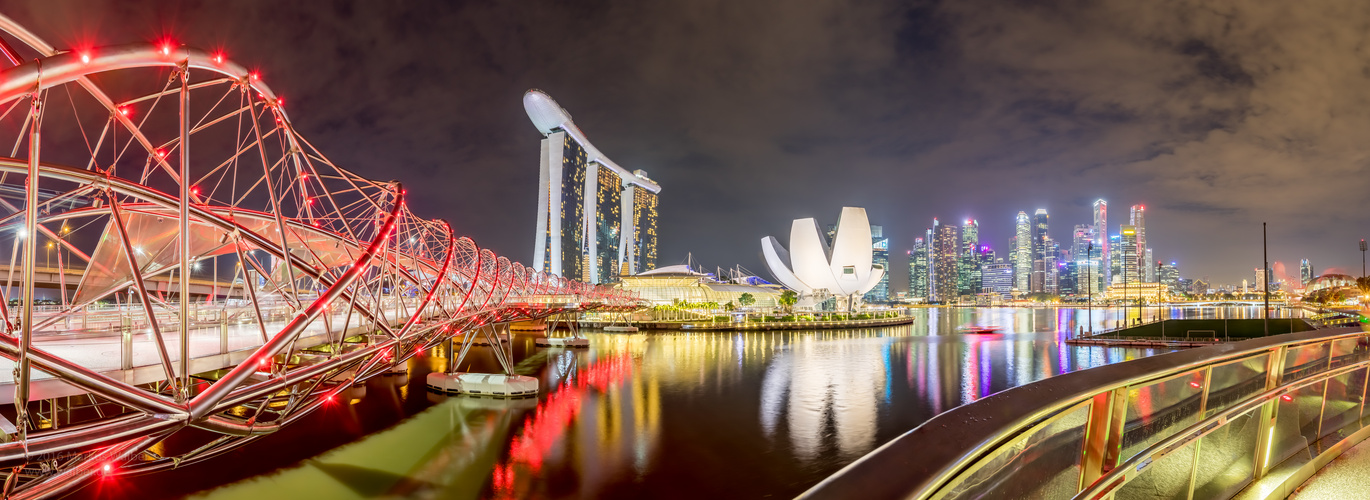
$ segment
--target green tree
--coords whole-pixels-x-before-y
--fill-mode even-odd
[[[742,293],[738,298],[738,303],[744,307],[748,307],[755,304],[756,300],[752,294],[748,293]]]
[[[736,308],[735,304],[731,301],[730,301],[723,305],[723,309],[726,311],[732,311]]]
[[[778,302],[784,307],[787,312],[791,311],[793,306],[797,303],[798,297],[797,293],[792,290],[785,290],[780,296]]]
[[[1361,277],[1356,279],[1356,286],[1360,291],[1362,296],[1362,300],[1365,300],[1365,297],[1370,296],[1370,277]]]

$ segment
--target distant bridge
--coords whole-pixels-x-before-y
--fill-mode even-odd
[[[400,182],[371,180],[338,166],[296,132],[283,100],[256,74],[221,52],[202,50],[169,42],[59,49],[2,15],[0,27],[18,46],[0,40],[0,111],[0,140],[13,144],[14,157],[0,156],[0,263],[6,296],[0,303],[0,401],[13,407],[14,420],[0,419],[0,470],[9,471],[2,495],[10,499],[58,496],[100,475],[155,471],[219,456],[329,404],[339,391],[403,366],[408,359],[456,336],[466,340],[490,325],[579,311],[632,309],[641,302],[620,291],[565,280],[507,260],[456,234],[445,221],[421,218],[408,209]],[[173,436],[201,444],[153,454],[149,448]],[[60,291],[56,306],[35,306],[40,287]],[[507,373],[511,360],[495,349]],[[118,83],[116,93],[96,81]]]

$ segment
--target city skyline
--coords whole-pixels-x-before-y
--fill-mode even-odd
[[[1259,9],[1237,6],[1184,19],[1167,6],[1112,1],[1066,8],[973,2],[933,5],[816,3],[803,5],[659,3],[598,8],[557,5],[454,5],[394,12],[377,5],[342,4],[332,9],[250,2],[230,11],[183,4],[168,12],[156,3],[107,5],[50,2],[16,5],[8,14],[62,45],[128,43],[164,35],[199,46],[221,46],[268,75],[299,113],[317,118],[298,125],[319,147],[356,160],[364,175],[431,178],[411,189],[410,204],[448,220],[499,253],[526,256],[537,207],[525,202],[536,195],[538,153],[518,100],[527,88],[543,88],[576,113],[577,123],[620,163],[644,169],[670,191],[660,213],[659,266],[694,260],[713,265],[763,269],[752,242],[795,217],[821,217],[845,205],[864,206],[891,242],[892,287],[906,286],[906,252],[932,215],[947,221],[980,220],[982,238],[1003,250],[1016,211],[1043,208],[1072,225],[1087,220],[1094,199],[1116,200],[1111,223],[1126,219],[1127,202],[1146,200],[1150,239],[1169,249],[1157,259],[1179,261],[1187,272],[1221,282],[1239,281],[1260,265],[1260,222],[1269,222],[1270,258],[1292,268],[1307,257],[1322,270],[1355,268],[1356,242],[1370,232],[1370,215],[1358,210],[1326,212],[1321,202],[1359,189],[1366,147],[1351,139],[1370,119],[1370,106],[1360,105],[1356,51],[1311,40],[1355,44],[1363,35],[1348,22],[1358,14],[1314,6]],[[1311,92],[1329,97],[1312,105],[1296,97]],[[1237,19],[1241,30],[1209,29]],[[1276,41],[1258,34],[1277,29],[1285,34]],[[707,32],[683,28],[697,23],[715,27]],[[1300,137],[1298,149],[1277,137]]]

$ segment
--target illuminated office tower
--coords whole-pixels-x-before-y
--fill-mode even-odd
[[[1013,265],[1015,280],[1015,288],[1024,293],[1030,292],[1030,278],[1033,266],[1031,222],[1026,212],[1021,211],[1017,214],[1015,228],[1015,245],[1013,255]]]
[[[954,303],[958,296],[958,256],[959,244],[956,225],[952,224],[942,225],[935,217],[933,227],[934,235],[931,252],[932,270],[930,279],[932,284],[931,295],[932,300],[941,303]]]
[[[1112,235],[1108,237],[1110,242],[1109,249],[1108,267],[1109,269],[1108,274],[1110,278],[1105,287],[1109,284],[1122,283],[1121,276],[1123,262],[1121,253],[1122,247],[1120,235]]]
[[[928,299],[928,242],[922,237],[917,237],[913,249],[909,254],[909,272],[910,276],[909,289],[909,297]]]
[[[1143,262],[1145,265],[1141,272],[1145,282],[1152,283],[1157,282],[1157,263],[1153,257],[1153,250],[1150,248],[1145,248],[1143,255]]]
[[[980,292],[982,275],[981,276],[978,236],[978,221],[969,218],[961,228],[961,242],[958,272],[958,295],[974,295]]]
[[[1034,260],[1039,259],[1044,259],[1049,256],[1050,250],[1048,246],[1049,229],[1049,216],[1046,209],[1037,209],[1033,217],[1032,232],[1032,257]]]
[[[996,261],[982,266],[982,271],[983,291],[998,294],[1002,300],[1012,300],[1012,290],[1014,286],[1014,271],[1011,263],[1007,263],[1002,259],[996,259]]]
[[[1071,260],[1079,260],[1084,258],[1088,252],[1089,245],[1093,240],[1093,231],[1092,226],[1085,224],[1076,224],[1072,232],[1072,237],[1070,254]]]
[[[1107,232],[1107,201],[1100,199],[1093,203],[1093,219],[1094,241],[1096,249],[1103,258],[1099,265],[1103,273],[1099,283],[1106,284],[1111,283],[1111,263],[1110,242]]]
[[[872,237],[872,263],[885,269],[889,269],[889,240],[883,236],[883,226],[869,225]],[[887,271],[880,279],[877,285],[864,295],[863,300],[869,303],[876,303],[889,302],[889,275]]]
[[[621,274],[632,274],[655,267],[657,240],[657,197],[660,187],[641,170],[631,173],[616,164],[595,148],[573,122],[569,113],[545,93],[535,89],[524,94],[523,103],[529,118],[544,137],[541,143],[537,222],[533,262],[538,269],[572,279],[594,283],[611,281]]]
[[[1177,263],[1173,261],[1168,265],[1158,262],[1157,265],[1158,268],[1157,273],[1158,281],[1163,285],[1169,288],[1172,293],[1183,293],[1188,291],[1182,289]]]
[[[1143,205],[1134,205],[1130,207],[1130,224],[1135,227],[1137,233],[1136,242],[1137,253],[1136,257],[1139,274],[1144,279],[1146,275],[1146,270],[1148,266],[1148,260],[1145,255],[1145,249],[1149,246],[1146,238],[1145,221],[1145,209]]]
[[[1137,255],[1138,252],[1136,227],[1130,225],[1122,225],[1120,229],[1121,243],[1121,261],[1122,283],[1129,284],[1142,281],[1138,275],[1140,261]]]
[[[1315,277],[1313,268],[1308,259],[1302,259],[1300,266],[1300,275],[1301,285],[1306,287]]]

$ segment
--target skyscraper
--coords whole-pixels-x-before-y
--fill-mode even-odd
[[[1011,263],[1004,262],[1004,259],[998,259],[993,263],[982,266],[983,286],[984,291],[998,294],[1003,300],[1011,300],[1014,286],[1014,271]]]
[[[623,214],[624,218],[620,251],[623,274],[634,274],[655,268],[657,256],[657,219],[658,193],[640,185],[630,185],[623,193]],[[651,182],[644,170],[635,170],[634,177]]]
[[[1138,276],[1140,260],[1137,255],[1138,253],[1137,232],[1135,227],[1131,225],[1123,225],[1120,227],[1121,245],[1121,259],[1122,283],[1127,284],[1136,283],[1141,281],[1141,277]]]
[[[872,256],[873,264],[882,266],[885,270],[889,268],[889,240],[883,236],[883,226],[870,225],[872,240]],[[864,302],[888,302],[889,296],[888,271],[880,279],[877,285],[864,295]]]
[[[1021,211],[1016,216],[1013,256],[1013,266],[1015,283],[1014,287],[1023,293],[1030,291],[1030,278],[1032,271],[1032,236],[1030,219],[1025,212]]]
[[[956,224],[941,224],[935,217],[933,225],[934,236],[931,253],[932,271],[930,279],[932,284],[932,300],[941,303],[954,303],[958,296],[958,256],[959,244]]]
[[[978,236],[978,221],[971,219],[967,219],[961,229],[961,242],[958,272],[958,295],[974,295],[980,292],[981,286],[981,275]]]
[[[1108,273],[1110,277],[1110,281],[1106,282],[1105,287],[1114,283],[1122,283],[1121,277],[1122,269],[1121,236],[1115,234],[1108,237],[1109,244]]]
[[[533,262],[538,269],[572,279],[594,283],[613,281],[621,273],[631,274],[655,268],[657,240],[657,197],[660,187],[641,170],[630,173],[613,162],[593,146],[573,122],[569,113],[546,94],[535,89],[524,94],[523,103],[529,118],[544,137],[540,150],[538,205]]]
[[[1145,263],[1145,267],[1142,272],[1145,282],[1152,283],[1157,282],[1157,263],[1153,257],[1153,250],[1150,248],[1145,248],[1143,256],[1143,262]]]
[[[1136,235],[1136,255],[1138,274],[1139,277],[1138,282],[1144,281],[1149,282],[1154,278],[1154,272],[1148,272],[1152,265],[1152,261],[1147,257],[1146,252],[1148,245],[1145,228],[1145,209],[1143,205],[1134,205],[1130,207],[1130,224],[1135,227]]]
[[[1111,266],[1109,261],[1110,253],[1110,243],[1107,232],[1107,202],[1102,199],[1094,201],[1093,208],[1093,219],[1094,241],[1096,249],[1103,258],[1099,265],[1103,272],[1100,282],[1104,284],[1111,283]]]
[[[1302,259],[1300,265],[1300,273],[1301,285],[1306,287],[1315,277],[1314,271],[1308,259]]]
[[[928,241],[919,236],[915,241],[913,249],[910,253],[909,259],[910,273],[909,296],[924,299],[928,299]]]
[[[1093,241],[1094,232],[1091,225],[1083,224],[1076,224],[1072,232],[1071,253],[1071,260],[1076,261],[1081,260],[1086,258],[1088,251],[1089,244]]]
[[[1167,265],[1157,262],[1157,273],[1158,281],[1163,285],[1168,286],[1172,293],[1186,293],[1188,290],[1183,290],[1180,284],[1180,278],[1177,263],[1172,261]]]
[[[1048,247],[1049,227],[1049,216],[1046,209],[1037,209],[1033,217],[1032,226],[1032,259],[1044,259],[1049,255],[1050,251]]]

